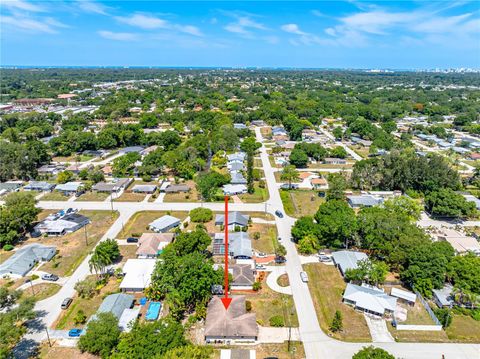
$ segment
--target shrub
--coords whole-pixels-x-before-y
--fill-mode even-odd
[[[74,288],[78,293],[78,295],[82,298],[89,298],[93,296],[95,294],[96,290],[96,284],[94,281],[87,279],[80,281],[75,284]]]
[[[32,281],[33,281],[39,278],[39,276],[35,274],[33,274],[30,279]]]
[[[284,321],[282,316],[278,315],[277,315],[275,316],[274,316],[269,319],[270,325],[270,326],[275,327],[283,327],[284,325]]]
[[[234,231],[237,232],[239,232],[241,229],[241,227],[237,225],[234,226]]]
[[[259,232],[255,232],[253,233],[253,237],[255,240],[259,240],[260,238],[260,234]]]
[[[213,213],[211,209],[199,207],[192,210],[189,215],[192,222],[200,223],[204,223],[210,221],[213,217]]]
[[[84,324],[86,321],[87,317],[82,309],[79,309],[76,315],[73,320],[76,325],[80,324]]]
[[[151,182],[152,180],[152,179],[151,175],[145,174],[142,176],[142,180],[145,182]]]
[[[134,232],[130,234],[133,236],[131,237],[139,237],[143,234],[138,232]]]
[[[258,282],[254,282],[252,288],[255,291],[257,291],[261,289],[262,287],[262,286],[261,282],[257,281]]]
[[[434,311],[434,312],[436,316],[444,328],[446,328],[450,325],[452,321],[452,317],[450,309],[444,308],[440,308],[435,310]]]
[[[245,305],[247,313],[248,311],[249,313],[252,309],[252,305],[251,301],[247,300],[246,299]]]
[[[343,328],[343,321],[341,312],[338,309],[335,313],[334,317],[330,326],[330,330],[335,333],[336,332],[341,331]]]
[[[6,251],[10,251],[14,249],[14,246],[10,244],[6,244],[3,246],[3,250]]]

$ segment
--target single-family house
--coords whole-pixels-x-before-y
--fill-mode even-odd
[[[375,206],[383,203],[383,198],[370,195],[350,195],[348,196],[347,197],[347,201],[352,208],[369,207]]]
[[[89,218],[80,214],[76,213],[70,213],[65,215],[57,217],[48,217],[35,226],[34,231],[53,236],[60,236],[65,234],[74,232],[90,223]]]
[[[149,226],[150,229],[155,232],[166,232],[174,228],[178,227],[181,223],[180,219],[174,217],[169,215],[165,215],[150,223]]]
[[[332,253],[332,257],[335,265],[337,266],[340,271],[342,275],[345,275],[346,271],[350,269],[354,269],[358,268],[358,263],[359,261],[368,259],[368,257],[365,253],[361,252],[353,251],[341,250],[343,251],[337,251]]]
[[[245,167],[243,161],[239,161],[235,160],[236,161],[232,161],[228,162],[227,167],[229,171],[243,171]]]
[[[137,258],[156,258],[163,250],[167,245],[173,241],[174,235],[173,233],[143,233],[138,242],[139,246],[136,252]]]
[[[348,162],[344,159],[340,158],[324,158],[324,164],[337,165],[344,165]]]
[[[189,192],[191,188],[187,185],[183,184],[171,184],[167,186],[164,192],[167,193],[185,193]]]
[[[251,264],[234,264],[229,267],[229,272],[232,274],[233,280],[231,284],[231,290],[251,290],[255,281],[254,273]]]
[[[55,184],[47,183],[49,182],[35,181],[30,181],[25,187],[24,185],[24,190],[29,191],[35,191],[50,192],[55,188]]]
[[[91,189],[98,192],[117,193],[123,189],[127,188],[133,180],[134,179],[128,178],[118,178],[116,179],[115,179],[111,182],[100,182],[96,184]]]
[[[433,298],[438,307],[443,308],[452,308],[454,304],[454,299],[452,294],[453,288],[451,285],[447,284],[442,288],[440,289],[434,289],[432,290]]]
[[[141,153],[144,149],[144,147],[142,146],[129,146],[131,147],[126,147],[119,150],[118,153],[123,154],[131,153],[134,152]]]
[[[236,259],[251,259],[253,254],[252,249],[252,245],[251,241],[247,232],[233,232],[228,234],[228,246],[229,256],[230,256]],[[213,255],[225,255],[225,233],[215,233],[213,244]]]
[[[154,145],[150,146],[141,151],[141,155],[144,156],[145,156],[153,152],[159,148],[159,146],[157,145]]]
[[[228,220],[228,225],[230,229],[234,229],[235,226],[244,227],[248,226],[249,220],[249,215],[245,215],[240,212],[234,211],[230,212],[229,211]],[[222,214],[217,214],[215,218],[215,225],[221,225],[219,226],[225,225],[225,216]]]
[[[310,181],[312,188],[316,190],[324,189],[328,189],[328,184],[326,180],[326,179],[319,177],[317,178],[312,178]]]
[[[227,184],[222,187],[222,188],[224,195],[228,195],[229,196],[247,193],[248,190],[246,185],[242,184]]]
[[[135,299],[133,295],[121,293],[117,293],[106,296],[97,311],[90,319],[90,321],[95,319],[99,313],[105,313],[109,312],[113,314],[116,318],[120,319],[125,309],[129,309],[132,308]]]
[[[370,314],[382,317],[391,315],[395,312],[397,299],[385,293],[383,290],[376,287],[364,285],[359,286],[354,284],[348,283],[343,296],[343,302],[350,305],[354,306],[355,309]]]
[[[258,327],[256,321],[256,317],[255,313],[246,313],[245,296],[231,296],[232,301],[227,311],[220,298],[215,295],[208,304],[205,326],[205,339],[206,343],[221,343],[232,344],[237,341],[244,342],[256,342],[258,335]]]
[[[245,124],[241,123],[235,123],[233,125],[235,130],[236,129],[247,129],[247,126]]]
[[[12,192],[17,192],[22,186],[22,181],[10,181],[8,182],[0,183],[0,196]]]
[[[462,254],[471,251],[471,252],[480,253],[480,244],[477,239],[471,236],[468,236],[462,232],[449,228],[441,228],[432,234],[440,241],[445,241],[449,242],[457,254]]]
[[[132,189],[132,192],[137,193],[153,193],[156,191],[157,187],[156,185],[143,185],[137,184],[139,185],[134,185]]]
[[[41,244],[35,243],[20,248],[10,257],[2,263],[0,265],[0,277],[8,276],[14,278],[24,277],[29,272],[40,262],[45,262],[50,260],[56,253],[56,247],[52,246],[45,246]]]
[[[238,161],[242,162],[244,161],[246,157],[246,153],[244,152],[238,152],[231,154],[227,155],[227,158],[228,162]]]
[[[70,195],[74,194],[79,191],[79,189],[83,186],[83,182],[69,182],[62,184],[58,184],[55,188],[55,190],[61,192],[66,195]]]
[[[230,183],[234,185],[237,184],[247,184],[247,181],[243,175],[242,172],[237,171],[233,171],[229,174],[231,175],[231,179]]]
[[[123,279],[120,285],[120,289],[124,292],[140,292],[150,285],[151,277],[155,267],[156,261],[155,259],[145,258],[140,259],[128,259],[123,267],[122,271],[124,275]]]
[[[112,176],[113,171],[112,166],[108,165],[105,165],[101,170],[105,176]]]
[[[163,181],[160,186],[159,191],[159,192],[164,193],[166,192],[166,189],[170,186],[171,182],[167,181]]]
[[[61,164],[46,164],[48,165],[43,165],[37,169],[38,174],[41,175],[56,175],[65,170],[65,166]]]
[[[480,160],[480,153],[474,152],[472,152],[468,157],[469,159],[474,161],[479,160]]]

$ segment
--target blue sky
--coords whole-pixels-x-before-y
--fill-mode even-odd
[[[345,68],[399,68],[404,69],[462,67],[480,68],[480,1],[383,1],[377,2],[355,1],[211,1],[96,1],[90,0],[54,1],[0,0],[1,44],[0,65],[81,66],[231,66]]]

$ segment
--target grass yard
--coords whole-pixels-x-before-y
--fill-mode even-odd
[[[141,193],[125,192],[120,195],[120,196],[115,198],[113,201],[116,202],[139,202],[143,201],[146,196],[146,194]]]
[[[340,340],[356,342],[370,342],[371,338],[369,330],[363,315],[342,302],[342,296],[346,285],[338,270],[335,266],[329,266],[319,263],[305,264],[304,269],[307,273],[309,277],[308,285],[311,293],[320,325],[323,331],[335,338]],[[343,330],[338,333],[331,333],[329,329],[336,310],[338,310],[342,313],[343,321]]]
[[[51,283],[41,283],[39,284],[33,285],[33,291],[31,286],[23,290],[23,295],[27,297],[31,297],[35,298],[36,302],[47,298],[52,296],[58,292],[61,288],[61,286],[57,284]]]
[[[270,326],[269,321],[271,317],[278,315],[283,315],[285,326],[291,325],[293,327],[298,327],[298,320],[293,299],[292,296],[279,293],[273,291],[267,286],[265,278],[262,282],[262,289],[257,292],[252,293],[250,292],[235,292],[246,296],[246,300],[249,300],[252,304],[252,312],[256,313],[257,323],[263,326]]]
[[[250,194],[248,193],[242,194],[238,196],[243,202],[250,203],[258,203],[265,202],[269,197],[267,188],[260,188],[257,181],[256,183],[255,181],[254,188],[254,193]]]
[[[390,322],[387,322],[387,327],[390,333],[395,340],[399,342],[430,342],[434,343],[447,342],[449,341],[445,331],[398,331],[392,326]]]
[[[465,342],[474,343],[480,343],[480,321],[475,321],[472,317],[459,314],[453,312],[452,323],[446,330],[449,339],[453,341]]]
[[[336,169],[342,169],[346,170],[354,168],[353,167],[353,163],[350,163],[346,162],[348,163],[343,165],[337,164],[331,164],[317,163],[313,164],[309,163],[307,167],[307,168],[312,169],[327,169],[325,168],[331,169],[329,168]]]
[[[109,193],[103,192],[88,191],[76,199],[75,201],[105,201],[109,195]]]
[[[321,204],[325,202],[325,199],[318,196],[318,192],[311,190],[281,190],[280,193],[283,205],[286,212],[289,216],[298,217],[309,215],[311,216],[315,214]]]
[[[369,152],[369,148],[364,147],[359,145],[352,145],[348,147],[351,149],[359,155],[364,158],[368,158]]]
[[[13,250],[9,251],[5,251],[2,249],[0,249],[0,263],[3,263],[5,261],[15,253]]]
[[[66,196],[62,193],[57,191],[53,191],[53,192],[46,193],[43,197],[42,195],[41,201],[67,201],[70,197],[71,196]]]
[[[56,346],[50,347],[46,341],[40,345],[39,352],[39,358],[42,359],[98,359],[99,357],[92,354],[86,353],[88,352],[82,353],[77,347],[62,347]]]
[[[128,259],[132,259],[136,258],[136,252],[138,248],[136,245],[121,245],[119,246],[120,252],[120,263],[125,263]]]
[[[290,346],[290,352],[288,346],[288,342],[280,343],[274,343],[244,346],[240,345],[236,345],[231,347],[220,347],[226,349],[228,348],[233,349],[255,349],[257,358],[264,358],[271,357],[269,358],[288,359],[301,359],[305,358],[305,354],[304,349],[302,342],[291,341]],[[220,350],[216,350],[213,357],[215,359],[220,359]]]
[[[67,310],[62,311],[59,317],[53,326],[55,329],[66,330],[73,328],[83,328],[85,325],[74,323],[74,318],[80,309],[84,312],[88,319],[93,314],[94,314],[102,302],[105,296],[113,293],[118,292],[120,283],[115,277],[111,277],[106,285],[101,288],[96,295],[91,298],[81,298],[76,295],[73,298],[73,302]],[[86,278],[94,280],[97,278],[93,275]]]
[[[271,254],[275,253],[275,249],[278,243],[277,238],[277,234],[276,225],[272,224],[252,223],[248,230],[252,243],[253,249],[257,251]],[[253,234],[257,232],[260,233],[260,237],[258,240],[254,238]]]
[[[46,245],[55,245],[58,251],[56,256],[42,266],[42,270],[60,276],[70,276],[78,266],[110,227],[118,216],[118,212],[114,212],[113,218],[111,211],[95,211],[80,211],[79,213],[84,215],[91,219],[91,223],[87,226],[87,230],[88,245],[85,244],[85,232],[84,228],[72,233],[59,237],[48,237],[30,238],[26,244],[37,242]]]
[[[146,232],[153,232],[148,229],[148,225],[155,220],[167,214],[169,214],[174,217],[181,219],[182,221],[188,216],[188,212],[170,211],[172,212],[162,211],[142,211],[134,214],[124,226],[122,230],[117,237],[120,238],[125,238]]]
[[[401,323],[401,324],[424,325],[433,325],[435,324],[431,318],[428,313],[419,300],[417,300],[414,307],[408,306],[407,319],[406,321]]]

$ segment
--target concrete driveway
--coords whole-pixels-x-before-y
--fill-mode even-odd
[[[286,268],[285,266],[268,266],[267,269],[270,272],[267,277],[266,282],[270,289],[283,294],[292,295],[292,291],[290,286],[284,287],[280,286],[277,281],[280,276],[287,273]]]
[[[387,320],[366,314],[364,314],[365,319],[369,328],[372,339],[372,342],[377,343],[383,343],[394,342],[394,338],[391,335],[386,326],[391,324],[385,322]]]

